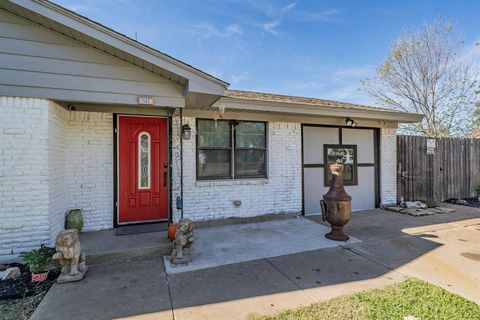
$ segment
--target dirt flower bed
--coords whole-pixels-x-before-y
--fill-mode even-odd
[[[35,310],[47,292],[43,292],[36,295],[25,297],[20,299],[8,300],[0,300],[0,320],[27,320]]]
[[[0,281],[0,319],[28,319],[42,299],[43,297],[53,284],[58,276],[59,272],[58,270],[51,270],[46,281],[38,283],[31,283],[31,274],[28,268],[24,264],[16,263],[7,264],[7,267],[18,267],[21,272],[20,278]]]
[[[467,201],[468,205],[469,206],[473,207],[480,208],[480,202],[478,198],[479,197],[473,197],[471,198],[466,198],[463,200]]]
[[[52,285],[55,281],[57,277],[59,272],[56,270],[50,270],[48,278],[46,281],[38,283],[31,283],[31,273],[25,265],[18,263],[12,263],[7,266],[10,267],[17,267],[21,270],[21,275],[19,278],[0,281],[0,301],[7,300],[17,299],[34,295],[41,293],[48,290]]]
[[[452,198],[445,201],[445,202],[455,204],[460,204],[456,202],[459,200],[463,200],[466,201],[466,205],[465,203],[464,205],[477,208],[480,208],[480,202],[478,197],[469,197],[471,198],[466,198],[458,199]]]

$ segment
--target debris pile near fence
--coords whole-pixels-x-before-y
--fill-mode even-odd
[[[457,210],[450,208],[443,207],[419,208],[409,208],[402,206],[391,206],[384,208],[387,210],[413,216],[423,216],[441,214],[454,212]]]

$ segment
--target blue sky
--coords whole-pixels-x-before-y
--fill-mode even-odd
[[[393,41],[405,28],[417,26],[440,17],[454,22],[464,41],[465,50],[471,49],[480,39],[480,1],[429,1],[425,0],[409,1],[374,1],[370,0],[330,1],[206,0],[53,0],[57,3],[134,38],[136,32],[138,40],[231,83],[230,89],[240,89],[306,96],[370,104],[374,102],[359,90],[359,81],[374,75],[376,66],[385,58]]]

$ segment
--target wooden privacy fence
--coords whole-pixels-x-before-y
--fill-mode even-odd
[[[399,202],[402,196],[406,200],[425,200],[442,201],[451,198],[473,197],[473,188],[480,184],[480,139],[464,139],[456,138],[434,139],[418,136],[406,136],[398,135],[397,140],[397,198]]]

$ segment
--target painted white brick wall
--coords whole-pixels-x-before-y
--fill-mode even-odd
[[[64,228],[65,214],[67,210],[74,208],[82,208],[84,221],[84,231],[89,231],[113,228],[113,133],[112,114],[89,112],[78,112],[68,111],[51,102],[49,112],[49,202],[50,242],[52,246],[58,232]]]
[[[49,121],[48,112],[50,104],[48,100],[24,98],[0,97],[0,261],[17,255],[21,252],[49,241],[49,172],[48,161],[49,151],[48,147]]]
[[[66,192],[68,209],[79,208],[83,209],[84,225],[84,231],[108,229],[113,227],[113,115],[109,113],[85,112],[74,112],[70,111],[67,125],[68,135],[66,152],[67,172]]]
[[[68,128],[67,122],[68,118],[68,111],[55,103],[50,102],[49,109],[49,138],[48,142],[49,158],[48,164],[49,170],[49,229],[50,239],[49,244],[53,247],[58,232],[64,229],[65,214],[67,203],[66,196],[67,192],[66,177],[67,168],[66,155]]]
[[[78,207],[83,209],[86,231],[106,229],[113,227],[113,115],[105,113],[67,111],[49,100],[21,98],[0,97],[0,260],[13,257],[19,253],[44,243],[52,244],[58,231],[63,228],[64,214],[67,209]],[[196,181],[195,118],[184,118],[184,122],[189,124],[192,129],[192,139],[184,141],[184,217],[196,220],[203,220],[253,216],[274,213],[299,213],[302,207],[301,154],[301,125],[297,123],[273,122],[268,123],[268,179],[257,179]],[[381,204],[396,203],[396,129],[381,129]],[[177,159],[180,135],[178,116],[173,124],[173,202],[179,193],[179,163]],[[243,204],[237,209],[233,204],[233,200],[240,200]],[[178,221],[179,215],[173,203],[174,219]]]
[[[396,180],[397,158],[397,152],[396,148],[397,144],[396,139],[396,129],[388,128],[381,128],[380,147],[380,183],[381,205],[393,204],[397,202],[397,184]]]
[[[268,179],[248,179],[230,180],[196,181],[195,118],[184,118],[184,123],[188,123],[192,130],[192,138],[184,141],[184,217],[194,220],[202,220],[219,219],[231,217],[245,217],[278,213],[296,213],[301,211],[302,205],[301,168],[301,125],[296,123],[270,122],[268,126]],[[175,122],[173,130],[174,134],[173,145],[178,147],[179,139],[178,122]],[[233,204],[233,200],[239,200],[243,203],[237,209]],[[174,180],[178,180],[178,172],[177,167],[174,163]],[[180,193],[174,186],[173,199]],[[174,220],[179,219],[179,214],[174,208]],[[178,181],[173,184],[178,186]]]
[[[19,253],[44,244],[53,245],[57,232],[63,229],[66,209],[78,207],[84,209],[85,230],[97,230],[111,228],[113,224],[113,138],[112,114],[80,112],[69,112],[50,100],[10,97],[0,97],[0,261],[14,259]]]

